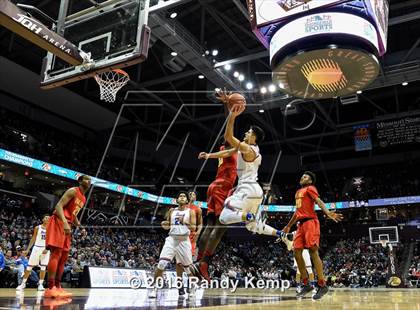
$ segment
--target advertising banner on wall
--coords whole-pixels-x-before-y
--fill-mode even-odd
[[[145,270],[135,269],[112,268],[98,267],[89,267],[90,283],[92,288],[130,288],[130,280],[135,277],[140,279],[141,284],[139,287],[143,288],[147,288],[147,274]]]
[[[68,169],[12,152],[0,148],[0,160],[35,169],[70,179],[76,180],[82,173]],[[410,196],[406,197],[401,197],[377,199],[372,199],[367,202],[357,202],[353,201],[347,202],[334,202],[326,204],[328,209],[342,209],[358,207],[395,205],[400,204],[409,204],[420,203],[420,196]],[[151,201],[156,202],[175,205],[177,199],[169,197],[159,197],[155,195],[136,190],[125,186],[92,177],[95,186],[109,189],[113,191],[122,192],[129,196],[140,198]],[[263,207],[265,212],[294,212],[295,205],[265,205]],[[127,225],[128,218],[120,216],[117,218],[114,217],[109,220],[116,220],[121,225]],[[108,221],[108,216],[106,216],[96,211],[88,215],[94,217],[99,216]],[[414,123],[413,127],[419,126],[415,118],[406,118],[406,124]],[[395,122],[382,122],[382,129],[391,128]],[[195,204],[201,208],[206,209],[208,203],[201,201],[196,201]],[[410,129],[410,132],[419,132],[418,129]],[[420,141],[413,138],[410,138],[409,141]],[[317,205],[315,210],[321,210]],[[411,137],[415,137],[412,133]],[[396,126],[403,126],[399,125],[394,124]]]
[[[378,122],[376,123],[377,135],[378,142],[381,147],[393,146],[397,145],[413,143],[413,142],[420,143],[420,117],[406,117],[406,118],[388,121]]]

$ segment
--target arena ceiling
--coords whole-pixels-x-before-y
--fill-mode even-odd
[[[270,72],[267,52],[251,32],[244,0],[180,0],[168,10],[151,13],[150,20],[153,36],[153,45],[149,52],[149,57],[146,63],[127,69],[133,81],[123,90],[116,104],[105,104],[98,99],[98,87],[92,79],[76,83],[67,88],[101,106],[118,113],[123,102],[131,104],[142,103],[160,103],[164,109],[146,109],[142,107],[126,106],[122,112],[124,118],[131,122],[117,127],[116,137],[132,137],[134,132],[141,131],[143,139],[158,140],[164,135],[176,116],[176,121],[167,134],[166,143],[178,145],[189,134],[188,143],[195,149],[208,149],[224,124],[225,114],[223,106],[208,106],[215,102],[212,93],[216,87],[226,87],[231,90],[243,91],[244,87],[233,76],[234,70],[243,73],[246,80],[253,83],[257,91],[249,97],[249,103],[259,105],[248,109],[240,121],[239,127],[245,129],[250,123],[260,125],[268,135],[263,147],[267,153],[281,148],[285,153],[309,156],[353,151],[353,125],[404,116],[420,114],[420,97],[418,91],[420,76],[420,0],[390,0],[390,22],[388,40],[388,52],[381,61],[381,75],[370,88],[358,96],[358,102],[347,105],[342,104],[340,98],[307,103],[302,112],[286,119],[283,112],[287,104],[293,99],[279,92],[263,96],[257,89],[270,84],[270,74],[260,74]],[[41,64],[45,52],[5,29],[0,29],[0,54],[36,73],[40,72]],[[199,57],[185,57],[180,52],[177,56],[186,64],[179,72],[173,72],[165,66],[163,56],[179,46],[181,37],[188,36],[194,43],[189,46],[184,44],[183,48],[195,48]],[[44,0],[38,2],[37,7],[56,20],[59,7],[59,0]],[[296,130],[311,122],[311,114],[304,109],[317,112],[314,124],[305,130]],[[176,30],[169,39],[159,26],[165,24]],[[219,64],[232,64],[232,71],[226,72]],[[77,2],[82,6],[90,5],[91,0],[81,0]],[[122,148],[132,142],[122,139],[119,143]],[[19,0],[20,3],[34,5],[32,0]],[[178,16],[174,20],[169,17],[170,12],[177,12]],[[219,54],[212,58],[211,53],[215,48]],[[206,50],[210,51],[210,55],[202,57]],[[405,81],[410,82],[406,87],[400,84]],[[201,74],[205,75],[204,80],[197,77]]]

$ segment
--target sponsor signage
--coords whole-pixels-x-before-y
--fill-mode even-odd
[[[72,65],[79,65],[83,63],[83,59],[80,54],[78,48],[73,44],[49,29],[39,21],[31,17],[25,12],[9,1],[0,1],[0,25],[1,25],[16,33],[29,41],[44,49],[48,50]]]
[[[0,148],[0,159],[8,162],[47,172],[59,176],[73,180],[76,180],[82,173],[51,164],[6,150]],[[372,199],[367,202],[356,202],[352,201],[348,202],[342,202],[326,203],[327,208],[332,209],[341,209],[368,206],[382,206],[420,203],[420,196],[410,196],[408,197],[403,197],[376,199]],[[92,183],[97,187],[105,188],[117,192],[125,193],[127,195],[154,202],[159,201],[164,204],[176,205],[176,199],[169,197],[160,197],[141,191],[93,177],[92,177]],[[263,205],[264,211],[271,212],[293,212],[295,207],[292,205]],[[197,201],[193,203],[203,209],[207,209],[207,203],[202,201]],[[316,206],[316,211],[321,209],[317,206]]]
[[[413,143],[420,143],[420,117],[409,117],[405,118],[396,120],[379,122],[376,123],[377,134],[377,138],[381,147],[393,146],[397,145]]]
[[[147,274],[145,270],[136,269],[132,269],[97,267],[89,267],[90,283],[92,288],[131,288],[130,282],[133,277],[139,280],[139,287],[146,288],[147,286]]]

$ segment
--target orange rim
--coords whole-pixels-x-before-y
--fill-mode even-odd
[[[123,70],[121,69],[113,69],[112,71],[116,73],[124,75],[128,77],[129,77],[129,74]]]

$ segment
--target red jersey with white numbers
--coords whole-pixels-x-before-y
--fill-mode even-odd
[[[319,195],[317,189],[312,185],[301,188],[297,191],[295,196],[296,204],[296,212],[297,220],[307,218],[311,218],[318,219],[315,211],[315,202]]]
[[[84,205],[86,201],[86,197],[85,196],[81,191],[79,187],[75,187],[76,193],[75,197],[68,202],[64,207],[63,205],[63,212],[65,217],[68,221],[68,222],[72,223],[80,210]],[[53,213],[56,214],[56,211]]]
[[[232,188],[236,180],[237,174],[237,153],[234,153],[232,156],[224,158],[219,158],[219,163],[216,178],[215,177],[215,182],[219,182],[224,183],[228,188],[231,183],[230,189],[231,188]],[[226,149],[223,145],[220,147],[220,151],[222,151]]]

